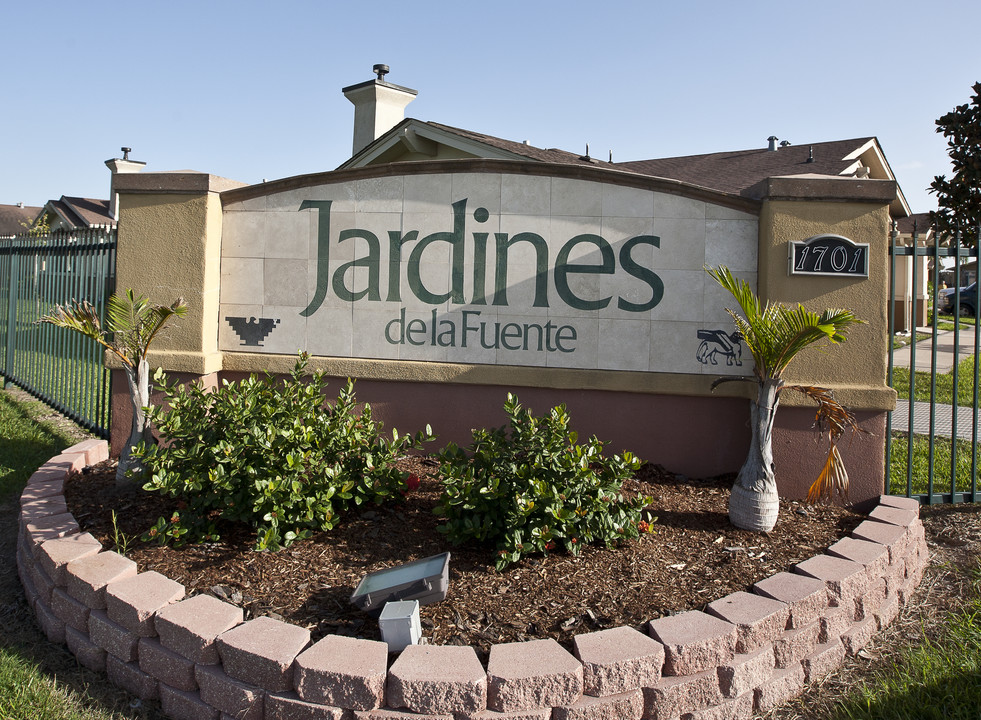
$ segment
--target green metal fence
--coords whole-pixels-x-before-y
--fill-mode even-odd
[[[911,245],[901,245],[894,229],[891,244],[891,299],[896,296],[897,259],[901,257],[927,258],[927,268],[920,268],[922,262],[911,262],[912,289],[921,286],[925,272],[928,280],[931,323],[925,339],[916,343],[916,330],[908,349],[903,351],[908,368],[898,365],[895,344],[889,346],[888,382],[899,394],[897,411],[888,414],[886,441],[886,493],[916,497],[923,504],[978,502],[979,366],[977,362],[981,337],[981,313],[977,312],[976,290],[961,287],[961,269],[971,262],[977,268],[981,230],[967,234],[956,234],[946,248],[935,242],[930,246],[919,246],[921,237],[914,227]],[[952,314],[940,314],[941,266],[946,258],[954,272]],[[895,337],[895,304],[890,302],[889,337]],[[895,416],[902,416],[902,422],[894,423]]]
[[[11,239],[0,239],[0,376],[35,396],[99,436],[108,437],[110,414],[109,372],[103,367],[101,349],[98,344],[73,332],[46,324],[38,324],[37,320],[55,306],[73,300],[87,300],[103,313],[107,299],[115,287],[116,231],[107,227],[83,230],[57,231],[45,236],[21,236]]]

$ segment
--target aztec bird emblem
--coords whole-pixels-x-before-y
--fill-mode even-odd
[[[225,319],[242,341],[241,345],[250,346],[262,346],[262,342],[281,321],[277,319],[251,317],[247,319],[243,317],[226,317]]]

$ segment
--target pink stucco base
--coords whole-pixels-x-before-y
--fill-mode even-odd
[[[436,448],[451,441],[461,446],[470,445],[472,428],[502,426],[508,421],[502,408],[508,391],[517,395],[524,406],[541,415],[562,402],[568,407],[574,429],[583,437],[594,435],[606,443],[608,452],[628,450],[644,460],[689,477],[709,477],[737,471],[745,459],[750,438],[748,400],[722,397],[697,397],[588,390],[358,380],[355,388],[359,401],[371,404],[373,416],[387,427],[411,433],[430,425],[437,436]],[[802,499],[823,465],[829,447],[814,428],[813,408],[782,406],[777,413],[773,443],[780,496],[789,499]],[[848,501],[865,507],[883,492],[885,412],[859,412],[856,417],[865,432],[847,436],[840,447],[852,480]],[[127,439],[131,414],[125,383],[114,374],[112,455],[117,456]],[[221,377],[230,381],[245,377],[240,373],[223,373]],[[328,386],[328,393],[339,391],[341,379]],[[187,381],[187,376],[173,376],[174,381]],[[215,375],[204,380],[215,383]]]
[[[703,720],[709,718],[749,718],[783,703],[835,669],[894,619],[920,582],[929,557],[916,501],[883,496],[866,521],[826,551],[738,593],[711,602],[706,609],[653,619],[641,628],[617,628],[576,636],[571,653],[550,639],[494,645],[485,666],[470,647],[415,645],[393,658],[379,642],[330,635],[311,645],[309,631],[265,617],[243,622],[241,609],[205,594],[186,598],[184,587],[107,550],[80,529],[64,505],[63,484],[69,473],[109,456],[105,442],[86,441],[51,459],[32,476],[23,492],[16,563],[28,602],[49,641],[66,644],[79,661],[139,698],[159,700],[164,713],[176,720],[243,718],[258,720],[315,719],[352,720],[453,720],[532,719]]]

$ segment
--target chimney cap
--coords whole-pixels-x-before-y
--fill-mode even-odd
[[[390,70],[389,66],[385,64],[375,64],[373,67],[373,72],[375,72],[378,80],[384,80],[384,76],[388,74]]]

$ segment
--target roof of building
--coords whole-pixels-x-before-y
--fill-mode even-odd
[[[443,124],[407,118],[344,163],[341,168],[355,167],[398,159],[398,144],[419,147],[409,136],[416,135],[425,141],[452,145],[465,154],[564,164],[584,164],[677,181],[719,192],[754,199],[762,199],[767,178],[810,175],[896,180],[877,140],[872,136],[825,142],[794,144],[772,144],[777,148],[772,150],[767,146],[746,150],[621,162],[612,162],[553,148],[541,148]],[[911,213],[900,189],[892,209],[894,217],[902,217]]]
[[[25,224],[30,225],[40,212],[42,208],[38,207],[25,206],[21,204],[19,205],[0,205],[0,236],[7,237],[19,234],[26,231]]]
[[[73,228],[84,228],[100,226],[115,226],[115,221],[109,210],[109,200],[63,196],[58,200],[52,200],[45,204],[44,210],[55,213],[64,223]]]

